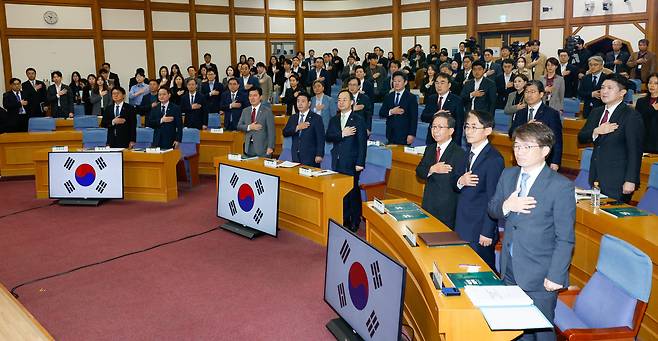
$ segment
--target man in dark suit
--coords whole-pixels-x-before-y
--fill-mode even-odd
[[[223,86],[221,82],[216,78],[216,71],[213,69],[208,69],[207,74],[208,82],[202,83],[200,91],[207,99],[206,104],[206,111],[209,113],[219,113],[220,109],[220,105],[221,95],[223,90]]]
[[[418,106],[417,97],[406,90],[407,79],[404,73],[399,71],[393,75],[393,92],[388,93],[385,97],[379,112],[380,117],[386,120],[386,137],[389,144],[408,145],[412,144],[416,135],[418,120]]]
[[[565,84],[565,98],[572,98],[577,97],[578,83],[578,66],[569,63],[569,55],[567,50],[561,49],[558,50],[558,54],[560,65],[556,72],[564,78]]]
[[[306,86],[306,81],[308,77],[308,69],[301,67],[300,66],[300,60],[297,56],[292,59],[292,64],[291,71],[298,75],[300,84],[301,87],[305,88]]]
[[[612,41],[612,51],[608,52],[605,56],[605,68],[612,70],[612,72],[618,74],[627,72],[627,63],[629,59],[630,55],[627,51],[620,50],[623,45],[621,40],[617,39]]]
[[[495,81],[484,77],[484,69],[483,62],[479,61],[474,61],[472,67],[473,79],[467,80],[462,90],[461,96],[463,100],[465,113],[472,110],[489,112],[493,117],[495,110],[497,98]]]
[[[483,51],[485,77],[490,77],[488,78],[494,79],[502,73],[502,69],[501,64],[495,63],[494,59],[493,50],[488,48]]]
[[[598,56],[589,57],[589,74],[585,75],[581,80],[579,89],[578,90],[578,94],[583,103],[583,114],[584,118],[588,118],[589,114],[593,108],[599,107],[603,105],[601,98],[601,89],[605,76],[602,72],[603,66],[603,59]]]
[[[240,67],[240,75],[238,79],[238,82],[241,90],[245,92],[245,93],[252,88],[256,87],[260,87],[259,82],[257,78],[251,74],[250,68],[248,64],[242,64]]]
[[[469,111],[464,128],[466,140],[471,146],[466,152],[464,166],[460,169],[454,169],[453,174],[456,184],[460,192],[457,207],[455,225],[455,230],[462,240],[469,242],[471,247],[487,264],[491,269],[495,269],[495,246],[498,240],[498,232],[497,221],[487,214],[487,205],[494,195],[500,175],[504,168],[504,160],[500,153],[489,143],[488,137],[493,131],[493,115],[483,111]]]
[[[47,106],[47,86],[43,82],[36,79],[36,70],[30,67],[26,69],[26,75],[28,80],[23,83],[22,88],[25,95],[25,99],[28,101],[28,109],[27,109],[29,118],[34,117],[43,117],[44,113],[43,106]]]
[[[453,57],[453,61],[457,61],[460,66],[460,70],[461,69],[463,68],[462,63],[463,63],[463,59],[466,55],[465,48],[465,42],[460,42],[458,46],[458,53],[454,54]]]
[[[120,86],[120,82],[119,77],[116,73],[111,72],[111,68],[109,63],[107,62],[106,62],[102,64],[102,69],[106,70],[108,74],[107,78],[108,82],[110,79],[111,81],[109,85],[111,85],[114,87],[118,87]]]
[[[450,91],[452,85],[450,75],[443,73],[439,73],[435,82],[436,93],[429,96],[425,101],[425,107],[421,115],[421,120],[430,124],[427,135],[426,141],[432,141],[432,131],[431,124],[436,114],[443,112],[447,113],[455,120],[454,129],[454,134],[452,133],[454,143],[459,146],[462,145],[463,128],[464,120],[464,114],[462,101],[460,96]]]
[[[180,105],[181,111],[185,117],[185,127],[199,129],[199,130],[207,128],[208,120],[208,113],[206,107],[207,98],[201,93],[197,91],[197,84],[196,79],[189,79],[187,82],[187,86],[188,92],[181,97]]]
[[[502,64],[502,72],[495,77],[496,88],[498,97],[496,107],[498,109],[504,109],[508,98],[509,94],[515,91],[513,84],[513,76],[514,61],[511,59],[506,59],[501,62]]]
[[[74,102],[73,95],[68,86],[62,83],[62,75],[60,71],[52,71],[51,76],[54,83],[47,88],[47,97],[51,111],[51,116],[55,118],[73,118],[74,114],[73,103]]]
[[[384,91],[385,86],[384,84],[386,80],[387,76],[386,71],[383,67],[378,65],[378,56],[375,54],[370,54],[368,60],[368,65],[365,69],[365,74],[366,79],[370,81],[373,85],[373,90],[375,98],[373,100],[377,102],[381,101],[383,97],[388,93]]]
[[[459,83],[462,89],[465,82],[474,78],[472,70],[473,57],[469,56],[464,56],[462,59],[461,68],[454,76],[454,80]]]
[[[354,114],[358,115],[364,120],[368,134],[369,135],[372,129],[373,104],[370,98],[366,94],[359,92],[360,82],[356,77],[349,77],[347,81],[347,85],[348,91],[352,94],[352,98],[354,105],[352,109]]]
[[[545,93],[542,81],[532,80],[526,84],[524,92],[524,98],[527,105],[525,108],[518,111],[513,115],[512,122],[509,129],[508,135],[512,137],[515,130],[522,125],[528,122],[537,121],[543,123],[552,130],[554,138],[554,143],[551,149],[551,153],[548,159],[550,168],[556,172],[560,167],[563,147],[562,128],[560,113],[542,102]]]
[[[154,128],[154,135],[153,146],[165,149],[177,148],[182,140],[183,125],[180,107],[169,101],[171,94],[169,88],[159,88],[158,93],[159,102],[151,111],[149,117],[149,126]]]
[[[6,110],[6,116],[2,123],[4,127],[3,132],[16,132],[27,131],[29,102],[25,98],[26,96],[24,91],[21,91],[21,81],[17,78],[10,78],[10,90],[3,94],[3,106]]]
[[[360,93],[367,95],[370,100],[374,102],[376,94],[374,86],[372,82],[366,78],[365,68],[360,65],[355,68],[355,76],[360,82]]]
[[[297,97],[297,103],[298,113],[293,114],[288,120],[282,132],[284,137],[292,137],[292,145],[291,147],[292,161],[301,163],[305,165],[319,168],[324,156],[325,136],[325,131],[323,122],[321,116],[310,111],[310,96],[306,93],[300,93]]]
[[[221,94],[220,109],[224,114],[224,129],[229,130],[237,130],[237,125],[243,110],[245,107],[249,106],[249,102],[245,93],[239,89],[238,79],[232,78],[228,82],[228,90]]]
[[[349,91],[343,90],[338,94],[338,108],[340,113],[334,116],[330,119],[328,128],[326,134],[326,141],[333,143],[332,156],[332,169],[340,173],[353,176],[353,189],[344,197],[343,204],[343,225],[354,231],[358,230],[361,219],[361,198],[359,186],[359,176],[365,165],[367,142],[367,137],[365,124],[361,116],[352,114],[353,100],[353,96]]]
[[[324,69],[324,62],[323,58],[319,57],[315,59],[315,68],[308,71],[307,76],[306,83],[304,84],[310,85],[317,80],[322,81],[324,85],[324,94],[330,97],[331,91],[330,76],[327,70]]]
[[[464,151],[453,141],[452,136],[455,130],[456,120],[447,112],[443,111],[434,114],[430,127],[433,140],[429,140],[422,159],[416,169],[416,176],[425,180],[425,185],[421,207],[427,211],[451,229],[454,229],[458,193],[455,184],[452,180],[451,173],[455,170],[463,168],[464,159]]]
[[[333,47],[331,57],[333,65],[333,67],[336,77],[337,80],[340,76],[344,68],[344,62],[342,58],[338,55],[338,49]]]
[[[245,132],[244,143],[244,153],[248,156],[271,157],[274,150],[275,140],[275,134],[274,117],[271,110],[271,106],[262,105],[262,88],[252,88],[248,93],[248,97],[250,106],[243,109],[243,110],[237,125],[238,130]]]
[[[641,163],[644,125],[640,114],[625,104],[623,100],[627,91],[628,81],[623,76],[612,74],[603,83],[601,90],[601,98],[604,104],[603,106],[593,109],[586,122],[578,135],[578,141],[583,144],[593,143],[594,147],[591,158],[589,180],[590,184],[598,180],[602,194],[618,200],[629,202],[634,191],[638,188]]]
[[[315,56],[315,52],[313,49],[309,49],[308,53],[309,57],[299,61],[303,64],[300,66],[304,68],[307,70],[311,70],[313,67],[315,63],[316,58]],[[302,51],[302,55],[303,57],[303,53]]]
[[[151,112],[159,103],[159,96],[158,92],[159,88],[159,84],[157,80],[151,79],[149,82],[149,93],[143,96],[141,102],[137,108],[136,108],[139,113],[144,116],[148,118]],[[148,122],[148,119],[145,121]]]
[[[124,102],[125,94],[125,90],[121,87],[114,87],[112,90],[112,96],[113,104],[105,107],[102,113],[101,127],[107,128],[107,145],[113,148],[132,148],[136,140],[136,111],[134,107]]]
[[[497,185],[495,194],[488,206],[488,213],[497,220],[505,219],[505,234],[502,248],[500,273],[506,285],[517,285],[531,297],[535,306],[552,322],[557,301],[557,291],[569,285],[569,265],[571,261],[575,238],[574,228],[576,207],[573,182],[546,166],[545,159],[549,154],[553,141],[552,131],[545,125],[535,122],[522,125],[515,131],[513,139],[515,159],[520,167],[511,167],[504,170]],[[555,340],[554,329],[527,330],[521,340],[535,340],[542,341]]]
[[[204,56],[204,63],[202,63],[203,66],[204,64],[207,70],[213,69],[217,75],[218,70],[217,65],[211,62],[212,57],[210,53],[205,53]]]

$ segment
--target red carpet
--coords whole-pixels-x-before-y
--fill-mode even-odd
[[[21,301],[57,340],[137,340],[160,339],[193,340],[332,340],[324,324],[335,315],[323,300],[325,248],[282,229],[277,239],[265,236],[251,241],[224,231],[217,231],[58,277],[25,286],[17,290]],[[0,281],[8,288],[32,279],[49,275],[211,229],[221,222],[215,217],[214,179],[208,178],[197,188],[179,193],[180,199],[170,204],[156,204],[121,201],[114,201],[97,208],[51,206],[0,218]],[[0,215],[48,204],[48,200],[34,200],[33,181],[1,181]]]

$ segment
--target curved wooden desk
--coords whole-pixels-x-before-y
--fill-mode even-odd
[[[7,289],[0,283],[0,340],[28,340],[32,341],[51,340],[55,340],[48,332],[32,315],[19,301],[15,299]]]
[[[226,131],[220,134],[212,133],[208,130],[202,130],[200,133],[199,160],[199,173],[207,175],[215,175],[215,169],[213,163],[216,156],[225,156],[231,153],[243,153],[244,133],[239,131]]]
[[[54,145],[67,146],[71,149],[82,148],[82,133],[79,131],[56,131],[52,132],[6,133],[0,135],[0,175],[5,176],[27,176],[36,174],[32,156],[35,151],[51,148]]]
[[[467,245],[430,248],[419,238],[419,246],[412,248],[401,235],[401,227],[406,223],[415,233],[445,231],[450,230],[434,217],[397,223],[389,214],[381,214],[370,207],[370,203],[363,203],[363,214],[366,221],[366,239],[374,246],[407,267],[407,274],[403,314],[404,321],[413,328],[415,340],[510,340],[521,334],[521,331],[504,331],[492,332],[489,328],[478,308],[474,307],[463,291],[461,296],[453,297],[445,297],[435,288],[429,274],[432,270],[433,262],[436,262],[442,272],[465,272],[458,264],[472,264],[481,265],[481,272],[490,270],[484,261]],[[386,200],[386,203],[401,202],[405,199]]]

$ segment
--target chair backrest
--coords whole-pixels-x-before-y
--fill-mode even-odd
[[[136,117],[136,127],[141,128],[139,127],[144,127],[144,125],[142,123],[141,115],[137,114]]]
[[[136,142],[134,148],[146,148],[151,146],[153,142],[154,129],[147,127],[145,128],[137,128],[136,131]]]
[[[208,116],[208,127],[211,128],[220,128],[221,124],[220,121],[220,117],[219,113],[209,113]]]
[[[200,133],[198,129],[194,128],[184,128],[183,131],[182,140],[180,146],[181,153],[183,157],[191,156],[197,154],[197,146],[200,142]]]
[[[581,152],[580,171],[574,182],[577,187],[585,189],[590,189],[591,187],[589,183],[589,174],[590,164],[592,153],[592,147],[587,147]]]
[[[616,237],[607,234],[602,236],[596,269],[598,269],[582,290],[574,304],[574,311],[590,328],[606,328],[626,326],[633,329],[633,322],[637,301],[648,302],[652,283],[652,261],[646,254],[634,246]]]
[[[636,92],[640,92],[642,87],[642,83],[641,79],[629,79],[635,84],[636,88]]]
[[[28,124],[28,131],[31,132],[56,131],[55,119],[48,117],[34,117],[29,119]]]
[[[87,129],[92,128],[97,128],[99,127],[98,120],[97,116],[94,116],[84,115],[82,116],[76,116],[73,118],[74,122],[73,127],[74,125],[74,129],[79,130]]]
[[[82,140],[84,148],[90,148],[97,147],[106,146],[107,142],[107,128],[90,128],[82,130]],[[95,119],[97,117],[92,117]]]
[[[373,119],[374,121],[375,117],[379,118],[379,113],[381,109],[382,105],[382,103],[381,102],[377,102],[373,104]],[[334,97],[332,98],[336,98],[338,97]]]
[[[580,100],[576,98],[564,98],[563,107],[563,109],[565,116],[572,117],[576,117],[577,113],[581,112],[580,111]]]
[[[332,168],[332,158],[331,151],[333,147],[333,143],[331,143],[325,142],[325,154],[321,163],[320,166],[321,169],[327,169],[331,170]]]
[[[279,160],[286,161],[292,161],[291,149],[292,145],[292,137],[284,137],[283,140],[282,149],[281,153],[279,157]]]
[[[74,107],[74,117],[80,116],[84,116],[86,114],[84,105],[80,104],[75,104]]]
[[[658,163],[653,163],[650,169],[650,173],[646,191],[637,206],[639,208],[653,213],[658,215]]]
[[[391,168],[392,162],[392,152],[389,148],[374,146],[369,146],[367,150],[365,167],[360,176],[360,184],[370,184],[385,181],[386,179],[386,171]]]
[[[626,94],[624,98],[624,102],[628,104],[632,104],[633,102],[633,98],[635,91],[631,89],[628,89]]]
[[[414,142],[410,145],[414,147],[419,146],[425,146],[426,142],[427,132],[429,128],[429,124],[425,122],[419,122],[417,125],[416,138],[415,136]]]
[[[372,122],[372,129],[371,133],[370,140],[379,141],[386,143],[386,120],[377,120],[373,119]]]
[[[507,133],[509,129],[511,120],[511,116],[510,116],[506,114],[505,113],[503,109],[496,109],[494,114],[495,130],[500,132]]]

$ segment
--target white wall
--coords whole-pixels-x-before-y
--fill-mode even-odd
[[[466,33],[461,33],[463,34],[444,34],[440,35],[440,47],[444,47],[448,49],[448,52],[451,57],[453,55],[452,50],[458,48],[460,42],[464,41],[467,37]]]
[[[555,19],[560,19],[564,18],[564,9],[565,5],[564,0],[541,0],[540,5],[540,20]],[[548,12],[544,12],[543,9],[545,7],[550,8]]]
[[[218,76],[220,79],[224,77],[226,68],[230,63],[231,52],[230,45],[230,41],[226,40],[220,41],[212,41],[198,40],[198,54],[201,59],[205,53],[210,53],[212,56],[212,62],[216,64],[218,68],[219,75]]]
[[[340,33],[363,32],[371,31],[388,30],[392,29],[392,18],[391,14],[380,14],[380,15],[334,18],[304,18],[304,33]]]
[[[295,34],[295,18],[274,17],[270,17],[270,33],[280,33]]]
[[[200,13],[196,13],[197,32],[229,32],[229,16],[226,14],[218,14]]]
[[[563,48],[564,44],[563,35],[564,31],[563,28],[553,28],[549,29],[540,29],[539,39],[541,43],[540,50],[543,53],[548,57],[557,57],[557,50]]]
[[[265,30],[264,25],[264,18],[261,16],[250,16],[236,15],[235,20],[236,32],[241,33],[264,33]]]
[[[129,79],[134,76],[136,68],[142,67],[148,76],[149,71],[147,63],[146,42],[143,40],[104,40],[105,61],[109,62],[112,67],[112,71],[118,74],[124,88],[128,91]]]
[[[440,19],[440,27],[461,26],[466,25],[467,21],[467,7],[458,7],[456,8],[452,8],[440,9],[439,15]]]
[[[427,53],[429,53],[430,47],[429,36],[425,35],[421,36],[408,36],[402,37],[402,53],[406,53],[409,49],[413,47],[417,44],[421,44],[423,50]],[[400,59],[401,56],[396,56],[397,59]]]
[[[531,20],[532,16],[532,1],[526,2],[484,6],[479,6],[477,13],[478,18],[477,20],[478,24],[509,22]]]
[[[5,79],[4,68],[5,67],[0,67],[0,91],[6,91],[8,88],[8,79]],[[17,78],[21,78],[23,80],[26,78],[24,73],[20,73],[22,74],[15,74],[15,76],[20,76]],[[3,52],[1,48],[0,50],[0,60],[2,60],[3,56]]]
[[[234,6],[236,7],[255,8],[264,8],[264,4],[263,0],[235,0],[234,2]]]
[[[631,24],[620,24],[616,25],[610,25],[609,30],[609,34],[614,37],[624,40],[628,41],[633,51],[637,51],[637,42],[641,39],[645,38],[645,34],[640,31],[635,25]],[[655,47],[653,47],[653,48],[655,52]]]
[[[261,62],[259,61],[265,62],[267,57],[266,56],[265,45],[264,41],[242,41],[238,40],[236,43],[237,55],[245,54],[248,57],[254,57],[256,62]]]
[[[269,0],[268,5],[269,5],[269,9],[286,10],[294,10],[295,8],[295,2],[290,0]]]
[[[423,10],[425,11],[403,12],[402,15],[402,29],[424,28],[428,28],[430,24],[430,10]]]
[[[142,10],[105,9],[101,9],[102,24],[103,30],[145,30],[144,19],[144,14]]]
[[[573,16],[576,17],[599,15],[613,14],[636,13],[641,13],[646,12],[647,6],[647,1],[657,1],[655,0],[631,0],[627,2],[619,0],[613,1],[613,6],[611,11],[603,11],[602,0],[594,0],[595,6],[592,12],[585,11],[585,1],[581,0],[573,1]]]
[[[29,67],[34,67],[37,71],[37,75],[38,79],[50,79],[50,72],[57,70],[62,72],[64,80],[67,84],[70,82],[70,76],[73,71],[79,71],[83,77],[90,73],[96,73],[95,66],[93,39],[9,39],[9,44],[11,55],[12,73],[21,76],[24,80],[25,69]],[[35,46],[39,47],[38,53],[35,53]]]
[[[346,1],[339,0],[335,1],[304,1],[303,6],[304,10],[317,11],[326,11],[343,10],[360,9],[378,7],[387,6],[391,6],[391,0],[354,0]]]
[[[152,11],[153,29],[155,31],[189,31],[190,27],[189,22],[189,13],[183,12],[168,12]]]
[[[8,28],[22,28],[77,29],[92,29],[91,7],[75,7],[53,6],[29,5],[7,4],[5,5],[7,24]],[[54,11],[58,17],[58,22],[53,25],[47,24],[44,20],[43,16],[46,11]]]
[[[180,66],[182,74],[186,74],[186,68],[192,64],[191,57],[191,42],[187,40],[154,40],[155,58],[155,64],[156,70],[153,71],[156,75],[161,65],[165,65],[169,68],[173,64],[177,64]]]
[[[605,26],[601,25],[597,25],[595,26],[585,26],[577,33],[585,42],[586,43],[595,39],[605,34]]]

